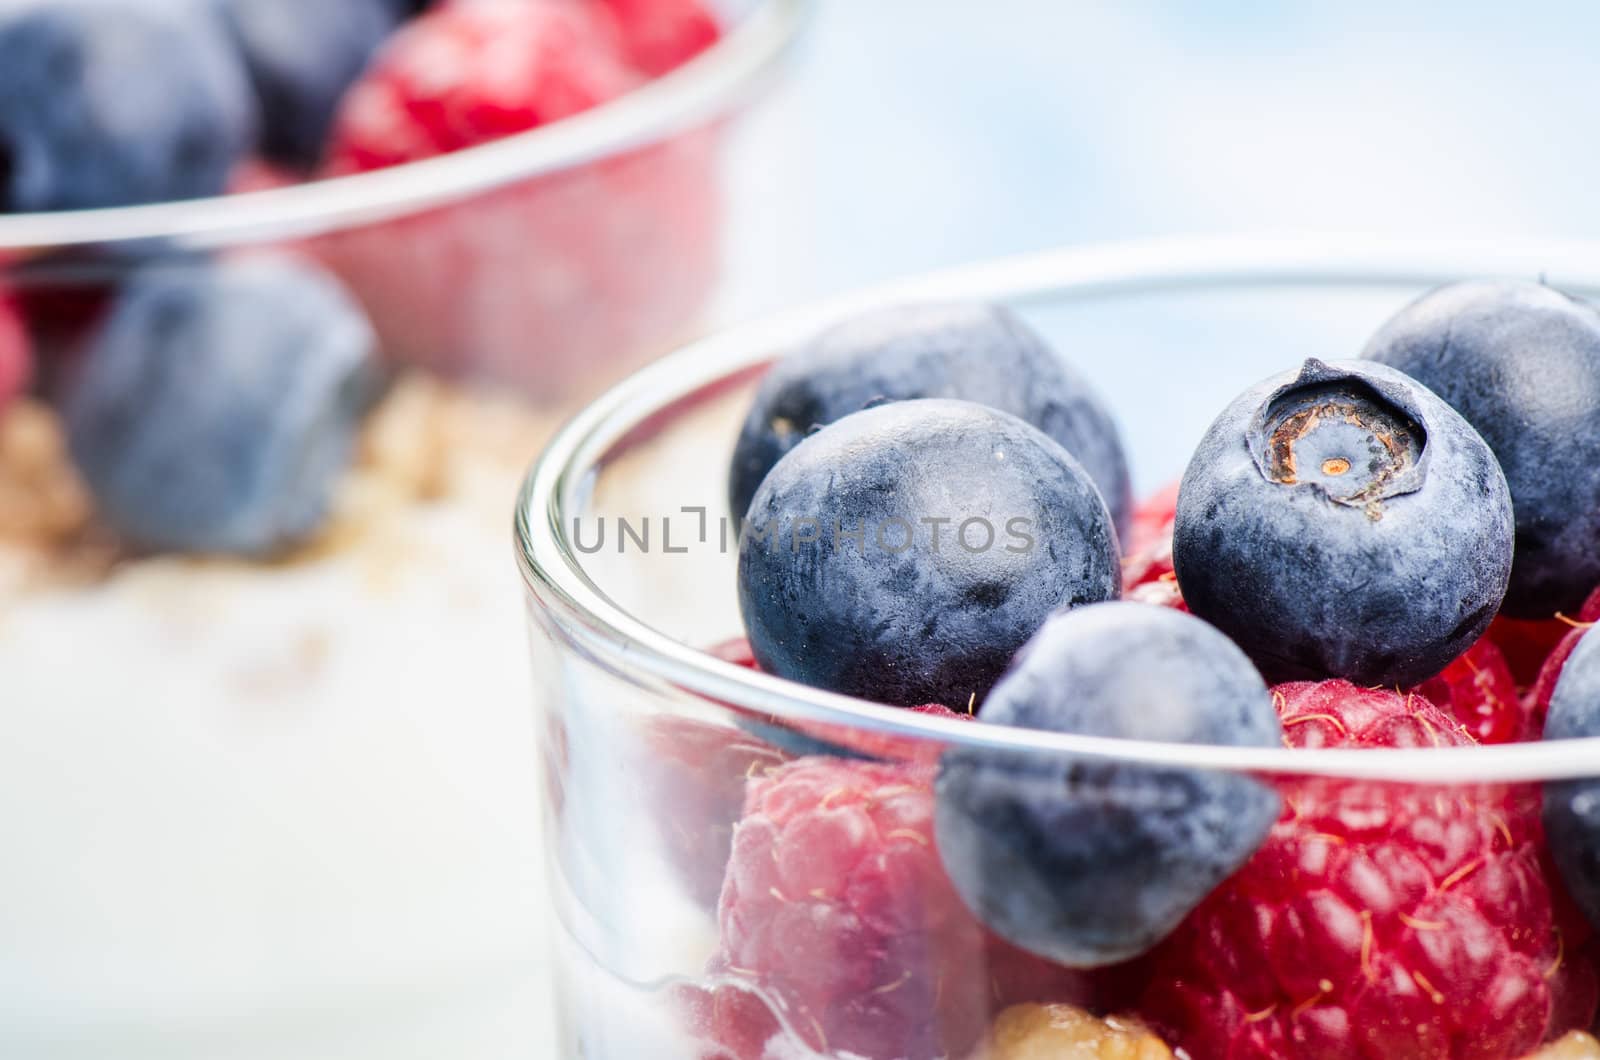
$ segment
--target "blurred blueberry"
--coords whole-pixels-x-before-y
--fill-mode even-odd
[[[407,19],[420,14],[432,6],[436,0],[382,0],[397,21]]]
[[[1550,850],[1571,895],[1592,923],[1600,927],[1600,776],[1545,785],[1544,821]],[[1600,635],[1592,628],[1585,632],[1564,664],[1550,702],[1543,739],[1557,740],[1600,736]]]
[[[1391,368],[1365,361],[1328,365],[1309,359],[1301,369],[1270,378],[1243,393],[1213,423],[1191,459],[1181,484],[1174,525],[1173,558],[1180,589],[1191,611],[1233,637],[1271,682],[1335,677],[1366,685],[1410,687],[1437,673],[1481,635],[1500,607],[1511,567],[1513,515],[1505,480],[1487,444],[1458,413],[1419,383]]]
[[[1453,406],[1486,439],[1505,473],[1516,517],[1515,556],[1504,608],[1509,615],[1536,618],[1574,611],[1600,582],[1600,343],[1600,314],[1593,306],[1541,285],[1527,282],[1472,282],[1449,285],[1429,293],[1396,314],[1372,339],[1363,356],[1408,373]]]
[[[106,521],[126,537],[144,546],[173,550],[268,554],[317,530],[337,480],[347,465],[360,415],[369,402],[375,381],[373,333],[365,317],[333,279],[309,263],[276,256],[223,262],[149,265],[123,288],[101,333],[93,341],[64,401],[71,449]]]
[[[1117,546],[1107,507],[1081,467],[1056,442],[1017,418],[971,402],[930,399],[894,402],[852,414],[814,433],[780,460],[755,494],[739,549],[738,596],[752,652],[763,671],[810,685],[904,707],[933,703],[960,710],[985,695],[1016,651],[1055,609],[1114,598],[1121,588]]]
[[[1097,966],[1132,958],[1153,946],[1256,850],[1279,815],[1279,798],[1269,787],[1242,775],[1150,767],[1060,754],[957,749],[944,754],[936,786],[936,842],[951,880],[973,911],[999,935],[1024,948],[1068,966]],[[1168,608],[1114,601],[1054,616],[1024,648],[981,707],[979,722],[1062,733],[1166,742],[1268,747],[1281,746],[1281,728],[1269,691],[1248,659],[1226,637],[1199,619]]]
[[[13,0],[0,6],[0,211],[23,212],[105,207],[208,196],[222,192],[233,164],[251,147],[255,126],[254,104],[236,52],[214,18],[179,0]]]
[[[1124,527],[1131,504],[1129,473],[1116,425],[1096,394],[1037,333],[1011,311],[1001,306],[977,303],[900,306],[869,312],[829,329],[776,362],[764,378],[737,441],[730,476],[730,504],[735,515],[744,515],[764,475],[811,430],[879,401],[924,398],[951,398],[971,401],[1015,415],[1048,434],[1080,462],[1102,494],[1118,528]]]
[[[272,160],[307,170],[320,161],[339,101],[363,71],[371,55],[403,17],[393,9],[402,5],[393,0],[215,0],[241,51],[260,106],[262,154]]]

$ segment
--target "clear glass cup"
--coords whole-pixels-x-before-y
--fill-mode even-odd
[[[1536,872],[1542,783],[1600,775],[1600,741],[1444,747],[1425,719],[1393,749],[1338,748],[1322,717],[1287,718],[1297,747],[1254,749],[1152,744],[1020,731],[890,709],[776,680],[707,651],[740,635],[725,471],[738,425],[765,364],[826,324],[868,306],[910,300],[990,298],[1014,307],[1098,386],[1119,418],[1143,493],[1177,476],[1209,420],[1245,385],[1308,358],[1353,358],[1375,326],[1422,289],[1456,278],[1490,275],[1542,276],[1566,290],[1600,290],[1600,247],[1585,244],[1487,245],[1312,238],[1176,240],[1068,250],[954,270],[777,316],[697,342],[635,375],[592,404],[559,434],[530,473],[517,510],[517,534],[531,633],[544,786],[544,834],[560,951],[559,1005],[565,1057],[1020,1056],[987,1039],[992,1019],[1019,1002],[1070,1002],[1092,1012],[1133,1014],[1158,1027],[1185,1027],[1209,1010],[1261,1056],[1523,1056],[1548,1035],[1589,1026],[1596,987],[1586,928],[1547,874]],[[1112,973],[1071,971],[1021,958],[978,928],[950,930],[951,896],[935,860],[899,892],[899,915],[940,925],[937,942],[862,972],[858,947],[824,930],[767,941],[760,969],[741,966],[764,917],[793,902],[818,917],[837,894],[784,895],[785,866],[724,878],[742,801],[803,760],[870,772],[869,758],[906,772],[902,853],[927,844],[928,766],[951,749],[1037,761],[1247,775],[1277,790],[1286,812],[1238,884],[1260,894],[1291,880],[1298,859],[1341,858],[1349,871],[1394,853],[1393,822],[1456,839],[1430,848],[1421,891],[1391,903],[1339,890],[1323,944],[1280,935],[1281,952],[1234,931],[1235,1000],[1219,1000],[1181,941]],[[1484,929],[1456,918],[1467,902],[1490,919],[1524,915],[1502,870],[1531,879],[1543,912],[1496,972],[1473,970]],[[1351,979],[1407,974],[1404,1004],[1348,1003]],[[1223,1054],[1215,1038],[1183,1041],[1196,1060]],[[1207,907],[1218,938],[1230,938],[1227,908]],[[1524,994],[1491,977],[1514,965]],[[771,882],[772,905],[752,891]]]
[[[362,174],[284,186],[267,172],[238,176],[241,193],[210,199],[50,214],[0,215],[0,280],[57,322],[76,327],[132,268],[158,263],[181,268],[195,255],[272,246],[306,251],[331,266],[363,301],[391,358],[459,377],[484,377],[542,402],[559,404],[602,383],[685,336],[716,287],[723,218],[721,175],[724,119],[745,109],[793,44],[805,20],[808,0],[736,0],[712,6],[725,14],[726,36],[702,55],[623,97],[553,125],[441,157]]]
[[[757,105],[808,22],[809,0],[730,0],[721,41],[670,74],[572,119],[447,156],[354,176],[249,191],[214,199],[0,218],[0,297],[20,304],[37,354],[33,387],[14,404],[0,363],[0,667],[9,738],[0,754],[1,828],[10,867],[0,884],[0,1056],[213,1059],[292,1055],[307,1060],[433,1055],[463,1060],[539,1051],[545,1026],[538,842],[523,811],[535,792],[522,751],[529,738],[518,595],[503,577],[508,509],[527,462],[574,403],[696,331],[724,277],[719,256],[741,204],[726,193],[762,146]],[[55,407],[117,289],[146,270],[195,271],[257,251],[301,252],[330,267],[366,310],[382,343],[391,385],[363,421],[351,465],[337,480],[327,521],[307,542],[270,557],[156,554],[110,537],[69,454]]]

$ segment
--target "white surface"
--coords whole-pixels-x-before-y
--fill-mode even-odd
[[[504,1056],[542,1020],[542,879],[536,857],[537,791],[520,600],[499,507],[461,503],[392,517],[335,556],[279,569],[163,560],[138,565],[94,591],[56,591],[26,599],[0,619],[0,674],[4,675],[7,735],[0,748],[0,846],[0,1057]],[[463,1019],[473,1035],[432,1051],[396,1041],[451,1041],[441,1022]]]

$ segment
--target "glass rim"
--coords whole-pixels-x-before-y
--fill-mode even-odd
[[[517,557],[525,585],[571,647],[638,682],[794,722],[834,726],[969,749],[1055,754],[1162,767],[1181,767],[1283,777],[1316,776],[1417,784],[1515,783],[1600,776],[1600,737],[1473,747],[1386,749],[1295,749],[1164,743],[1036,731],[924,715],[817,689],[737,666],[673,639],[616,604],[588,575],[564,528],[596,466],[610,449],[649,422],[724,385],[752,376],[789,342],[863,309],[894,302],[1000,298],[1013,303],[1248,287],[1419,286],[1487,276],[1535,277],[1571,292],[1600,295],[1600,241],[1430,240],[1308,233],[1299,235],[1187,237],[1085,245],[983,262],[896,281],[749,322],[693,342],[630,376],[589,404],[558,432],[533,465],[520,491],[513,523]]]
[[[178,250],[207,250],[232,245],[310,237],[390,220],[447,205],[521,181],[560,172],[658,142],[731,112],[783,60],[799,37],[816,0],[761,0],[715,44],[677,69],[600,106],[545,127],[445,155],[360,174],[313,180],[283,188],[132,206],[38,213],[0,214],[0,250],[33,251],[159,240]]]

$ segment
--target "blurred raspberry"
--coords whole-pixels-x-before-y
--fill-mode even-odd
[[[1006,1005],[1010,988],[1061,990],[1051,1001],[1077,1001],[1086,984],[1079,976],[1032,959],[1008,968],[1021,955],[996,945],[960,901],[942,868],[933,840],[931,768],[818,758],[797,760],[751,781],[719,907],[721,942],[711,970],[743,980],[773,1000],[796,1033],[812,1049],[882,1060],[921,1060],[960,1055],[983,1035],[991,1009]]]
[[[684,985],[674,989],[670,1001],[675,1007],[684,1028],[695,1040],[697,1047],[696,1060],[765,1060],[769,1056],[768,1047],[781,1032],[781,1025],[766,1002],[754,992],[737,984],[719,983],[714,985]]]
[[[281,189],[301,184],[301,179],[291,172],[263,159],[249,156],[235,166],[229,176],[227,191],[229,195]]]
[[[601,5],[615,16],[620,32],[623,50],[631,65],[652,77],[667,73],[711,46],[720,38],[721,32],[715,17],[699,0],[600,0]]]
[[[672,340],[704,300],[715,278],[720,204],[716,182],[716,134],[706,129],[603,160],[502,187],[439,209],[321,238],[316,245],[367,305],[390,355],[456,375],[485,376],[521,385],[532,397],[557,398]],[[395,34],[346,98],[335,126],[326,171],[330,176],[361,172],[444,154],[557,122],[622,95],[641,80],[619,55],[611,20],[600,11],[576,4],[488,2],[449,5],[430,11]]]
[[[708,649],[708,653],[723,661],[752,670],[758,670],[759,666],[756,662],[748,639],[744,637],[736,637],[719,643]]]
[[[936,761],[943,748],[940,744],[881,733],[862,727],[811,722],[785,722],[773,716],[761,721],[748,720],[744,723],[751,733],[777,747],[796,755],[831,755],[892,761]],[[752,670],[759,669],[747,639],[739,637],[714,645],[708,653],[722,660]],[[972,711],[976,704],[969,703],[967,712],[953,710],[941,704],[925,704],[899,709],[918,714],[967,721],[975,720]]]
[[[645,719],[642,725],[643,751],[638,764],[665,850],[692,897],[707,909],[715,908],[731,846],[733,829],[742,809],[747,779],[782,764],[787,757],[766,743],[742,731],[687,718],[663,715]]]
[[[930,742],[883,733],[860,727],[814,723],[804,723],[795,725],[795,730],[816,743],[810,753],[844,755],[889,762],[936,762],[944,747],[937,741]],[[896,709],[923,715],[962,721],[974,721],[974,715],[956,711],[939,704],[924,704],[916,706]]]
[[[1422,1060],[1512,1060],[1594,1016],[1595,992],[1592,968],[1574,958],[1585,939],[1563,935],[1578,928],[1542,875],[1538,791],[1530,787],[1432,788],[1310,778],[1284,786],[1285,811],[1262,850],[1150,956],[1142,1012],[1196,1060],[1244,1057],[1366,1058],[1400,1056]],[[1462,747],[1474,742],[1453,720],[1420,696],[1331,682],[1286,684],[1275,690],[1290,747]]]
[[[617,97],[639,82],[619,57],[607,23],[580,4],[491,2],[448,5],[417,19],[392,36],[342,102],[328,151],[327,169],[335,175],[367,171],[444,154],[550,124]]]
[[[0,407],[26,388],[32,374],[32,354],[29,340],[17,307],[0,287]]]
[[[10,304],[24,322],[31,344],[42,390],[51,391],[64,362],[77,355],[105,318],[117,288],[137,264],[132,261],[116,261],[85,250],[65,250],[37,256],[15,264],[8,274],[0,262],[0,271],[9,287]]]
[[[1187,612],[1178,586],[1172,559],[1173,523],[1179,483],[1173,483],[1137,506],[1132,516],[1124,550],[1123,569],[1124,599],[1164,606]]]
[[[1420,685],[1415,690],[1457,721],[1481,744],[1496,744],[1538,739],[1530,715],[1518,693],[1515,681],[1502,653],[1492,640],[1484,637],[1452,662],[1439,674]]]
[[[1134,554],[1156,546],[1166,545],[1170,554],[1170,543],[1180,482],[1174,481],[1139,503],[1132,513],[1124,547],[1124,553]]]

